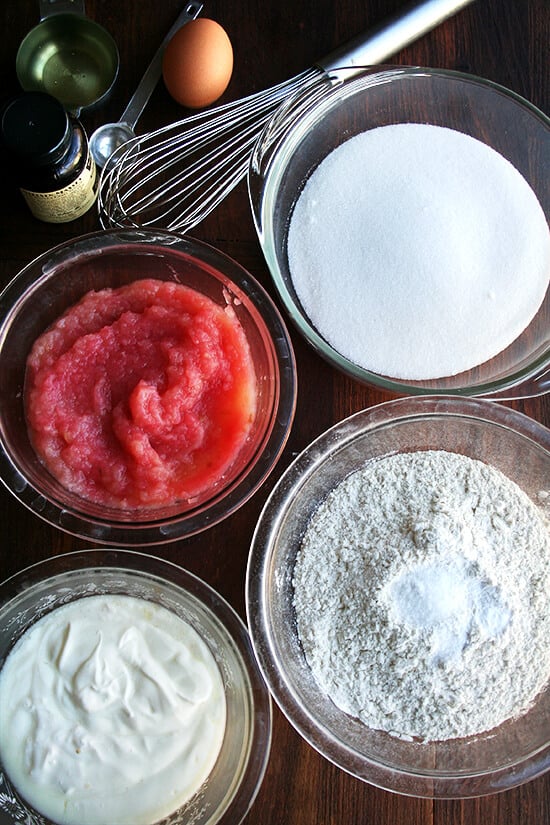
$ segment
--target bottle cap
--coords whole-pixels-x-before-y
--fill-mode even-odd
[[[21,160],[36,166],[41,166],[59,161],[70,144],[71,134],[71,127],[68,115],[62,104],[49,94],[40,92],[28,92],[20,95],[11,101],[4,110],[1,128],[4,145],[12,153],[18,156]]]

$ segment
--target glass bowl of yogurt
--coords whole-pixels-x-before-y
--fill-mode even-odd
[[[249,627],[257,658],[276,702],[302,737],[336,766],[377,787],[411,796],[430,798],[474,797],[509,789],[541,775],[550,768],[550,654],[548,600],[550,581],[550,431],[522,414],[486,400],[425,396],[387,402],[356,414],[330,428],[296,458],[274,488],[260,516],[252,543],[247,574],[246,595]]]
[[[7,285],[0,298],[0,383],[5,401],[1,412],[0,478],[21,503],[54,526],[78,536],[113,545],[126,546],[168,542],[197,533],[234,512],[258,489],[275,465],[286,442],[294,415],[296,396],[296,370],[291,342],[280,314],[262,286],[236,262],[207,244],[160,230],[97,232],[60,245],[29,264]]]
[[[176,565],[138,552],[106,549],[76,552],[39,562],[0,584],[0,691],[1,695],[0,788],[3,800],[0,822],[25,821],[44,825],[110,823],[114,825],[240,823],[252,804],[264,775],[270,747],[271,707],[269,694],[256,664],[245,625],[229,605],[205,583]]]
[[[337,69],[326,82],[298,95],[280,110],[255,147],[249,170],[250,201],[259,239],[275,285],[289,318],[312,347],[335,367],[359,381],[399,395],[446,394],[508,398],[542,394],[550,389],[548,374],[550,366],[550,246],[547,160],[550,150],[550,122],[547,116],[517,94],[480,77],[447,70],[416,67],[369,68],[342,80]]]

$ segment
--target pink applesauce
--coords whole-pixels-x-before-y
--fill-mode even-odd
[[[78,304],[72,307],[35,341],[27,362],[26,414],[33,446],[50,472],[68,489],[94,502],[121,508],[165,505],[202,495],[217,484],[233,463],[247,438],[255,415],[256,379],[248,342],[231,305],[220,306],[197,291],[179,284],[150,279],[137,281],[120,288],[87,293]]]

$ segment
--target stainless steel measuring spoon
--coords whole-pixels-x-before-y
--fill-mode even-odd
[[[188,2],[166,35],[145,72],[137,88],[124,111],[119,121],[102,125],[95,130],[90,139],[90,149],[93,157],[98,167],[103,167],[116,149],[124,143],[135,137],[134,128],[154,89],[160,77],[162,68],[162,60],[165,47],[176,31],[188,22],[196,18],[202,10],[202,4],[197,2]]]

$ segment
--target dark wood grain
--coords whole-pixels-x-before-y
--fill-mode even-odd
[[[303,741],[274,707],[273,745],[265,780],[246,820],[247,825],[550,825],[550,774],[509,792],[468,801],[430,801],[400,797],[364,784],[333,767]],[[288,4],[267,0],[205,0],[204,15],[219,20],[229,33],[235,49],[235,69],[226,98],[237,98],[291,76],[351,37],[377,23],[402,5],[401,0],[295,0]],[[227,522],[193,539],[151,549],[153,553],[183,565],[216,587],[244,617],[244,575],[250,540],[261,506],[280,473],[299,450],[333,423],[359,409],[386,400],[390,397],[345,378],[319,359],[297,335],[293,333],[300,380],[297,416],[287,447],[276,470],[259,493]],[[392,62],[459,69],[483,76],[516,90],[546,112],[549,107],[549,74],[550,14],[547,0],[478,0],[461,13],[395,56]],[[100,123],[118,119],[149,61],[183,4],[177,0],[86,0],[87,14],[112,32],[122,54],[119,76],[111,97],[97,110],[83,113],[82,120],[89,133]],[[69,225],[53,226],[33,220],[17,192],[3,179],[2,186],[0,232],[1,243],[0,286],[5,284],[24,264],[61,241],[98,228],[95,211]],[[34,561],[88,545],[48,527],[23,509],[2,487],[0,491],[0,572],[2,579]],[[269,276],[256,239],[244,184],[193,233],[233,256],[271,290]],[[18,44],[29,29],[39,21],[37,0],[5,0],[0,6],[2,94],[16,91],[15,58]],[[160,83],[139,123],[142,132],[183,116]],[[550,399],[538,398],[509,404],[550,427]]]

